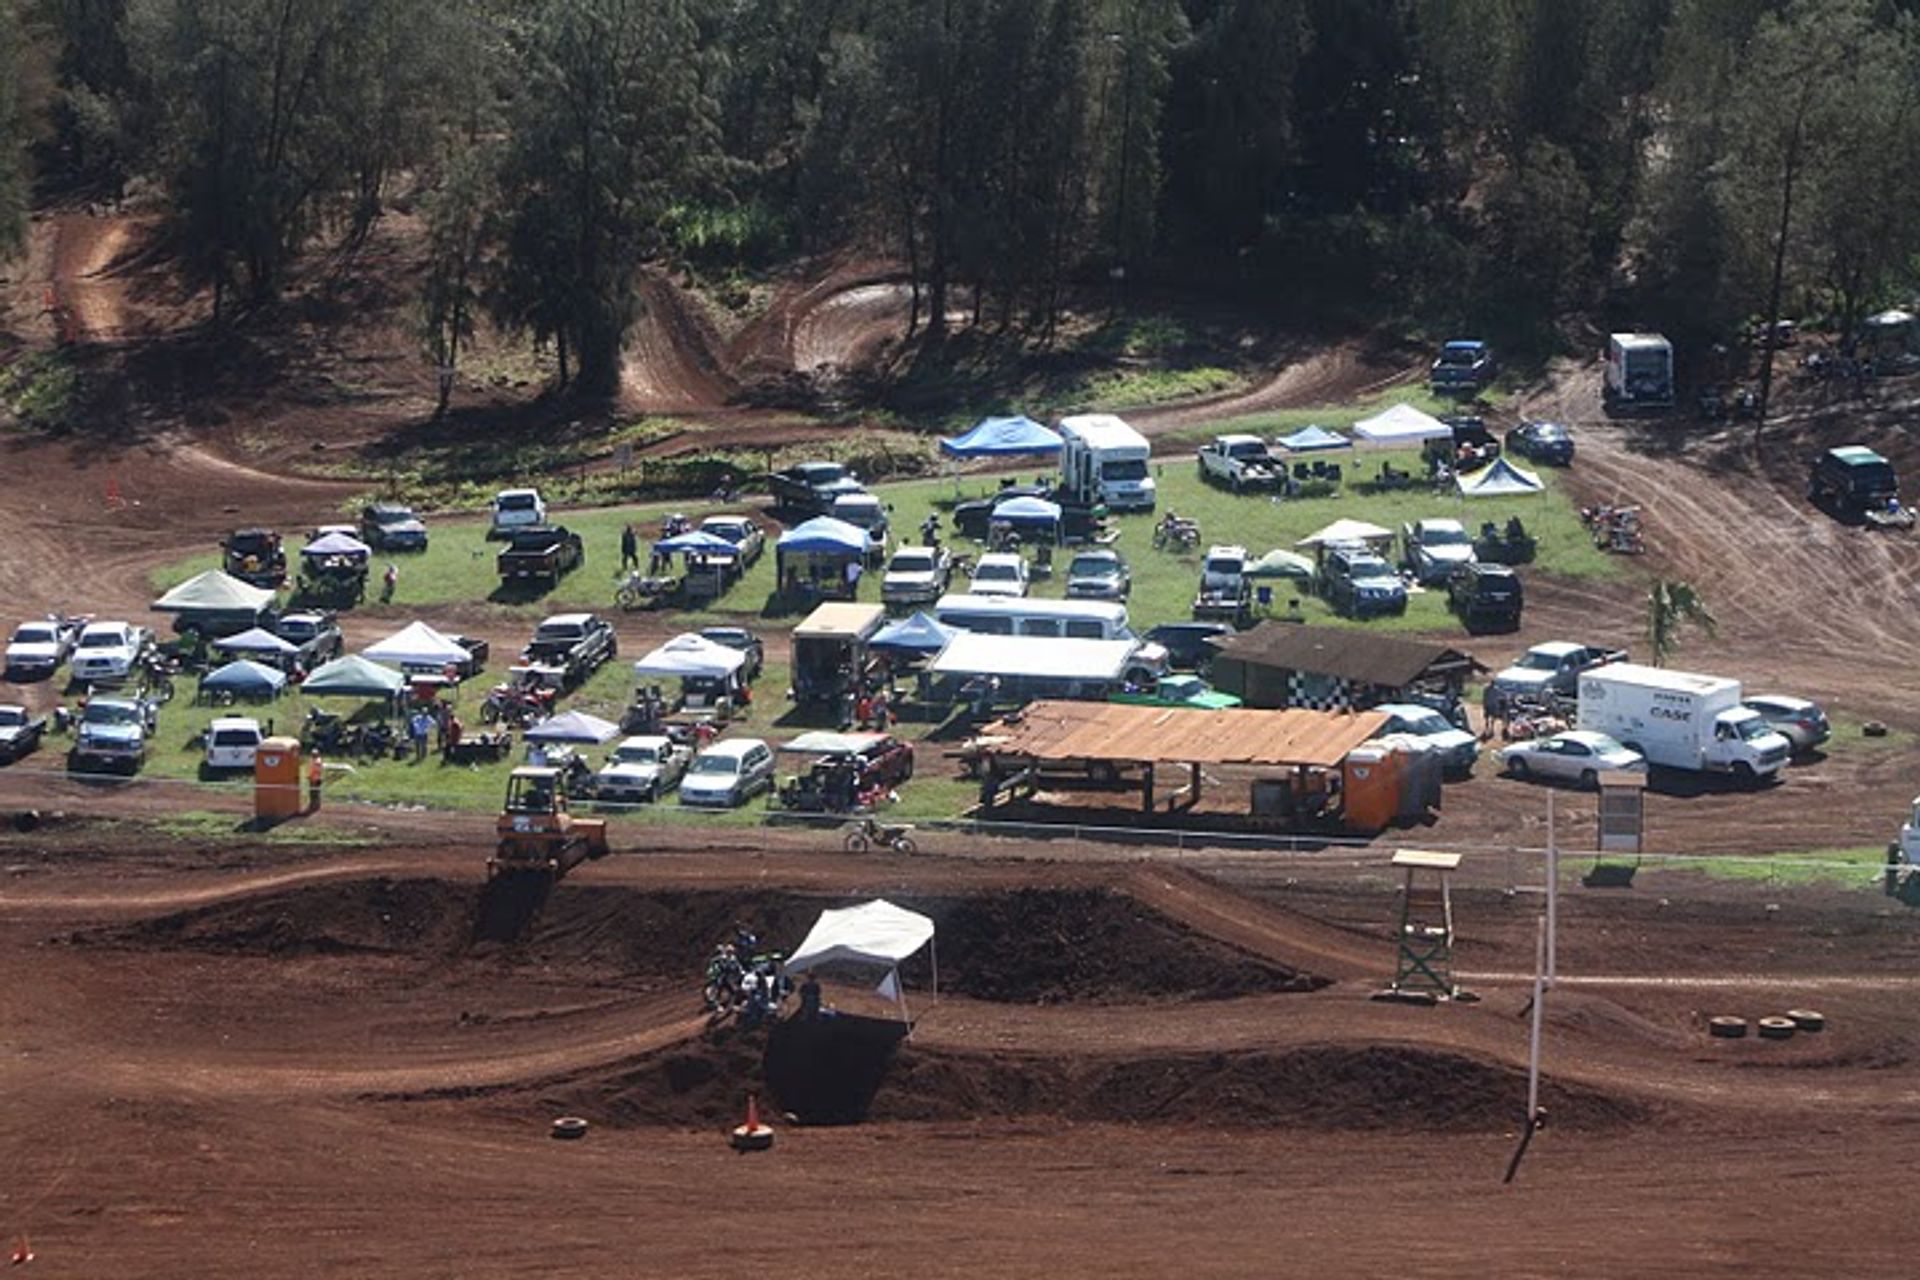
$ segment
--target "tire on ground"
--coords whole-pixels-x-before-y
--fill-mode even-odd
[[[1789,1009],[1784,1016],[1793,1022],[1801,1032],[1818,1032],[1824,1029],[1826,1021],[1823,1013],[1810,1009]]]
[[[1793,1019],[1785,1017],[1770,1016],[1758,1019],[1757,1032],[1760,1037],[1773,1040],[1781,1040],[1790,1039],[1798,1029]]]
[[[1719,1038],[1743,1038],[1747,1034],[1748,1024],[1746,1019],[1733,1016],[1722,1015],[1709,1018],[1708,1026],[1710,1035]]]
[[[572,1140],[582,1138],[590,1128],[588,1121],[579,1117],[567,1116],[554,1119],[551,1128],[551,1137],[560,1140]]]

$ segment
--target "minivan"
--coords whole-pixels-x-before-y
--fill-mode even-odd
[[[681,781],[679,800],[682,805],[709,807],[738,807],[759,792],[772,787],[775,757],[768,744],[761,739],[743,738],[714,743],[696,756]]]

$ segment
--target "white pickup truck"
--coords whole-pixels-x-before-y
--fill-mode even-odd
[[[1201,478],[1221,484],[1236,492],[1251,489],[1270,489],[1279,484],[1284,476],[1283,466],[1273,458],[1265,443],[1257,436],[1245,434],[1220,435],[1197,451]]]

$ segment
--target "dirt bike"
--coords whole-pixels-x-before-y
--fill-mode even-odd
[[[1151,544],[1157,549],[1172,549],[1178,551],[1190,551],[1197,547],[1200,539],[1200,529],[1197,521],[1179,517],[1170,513],[1160,520],[1155,526]]]
[[[635,571],[628,574],[616,588],[615,602],[621,609],[629,611],[657,608],[678,590],[680,580],[671,576],[647,575]]]
[[[845,837],[844,846],[848,852],[863,853],[875,846],[881,846],[903,855],[917,852],[917,846],[912,837],[913,824],[893,825],[881,824],[871,817],[864,817]]]
[[[554,691],[544,687],[531,689],[513,685],[499,685],[489,692],[481,707],[482,721],[490,725],[504,721],[523,729],[551,714],[554,701]]]
[[[174,677],[179,668],[173,660],[161,655],[152,655],[143,660],[140,674],[141,694],[149,700],[162,705],[172,700],[176,692]]]

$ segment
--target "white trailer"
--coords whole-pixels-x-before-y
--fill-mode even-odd
[[[1738,680],[1675,671],[1622,662],[1595,668],[1579,676],[1577,727],[1604,733],[1643,755],[1650,764],[1683,770],[1727,772],[1746,779],[1770,778],[1784,768],[1791,754],[1791,743],[1756,712],[1741,705],[1742,689]]]
[[[1152,449],[1147,439],[1117,416],[1106,414],[1086,414],[1063,418],[1056,427],[1062,438],[1061,463],[1062,488],[1076,501],[1099,502],[1116,511],[1153,511],[1157,488],[1149,470]]]
[[[1609,335],[1604,379],[1603,402],[1608,409],[1625,412],[1637,409],[1662,409],[1671,407],[1675,400],[1672,346],[1663,335],[1649,333],[1614,333]]]

